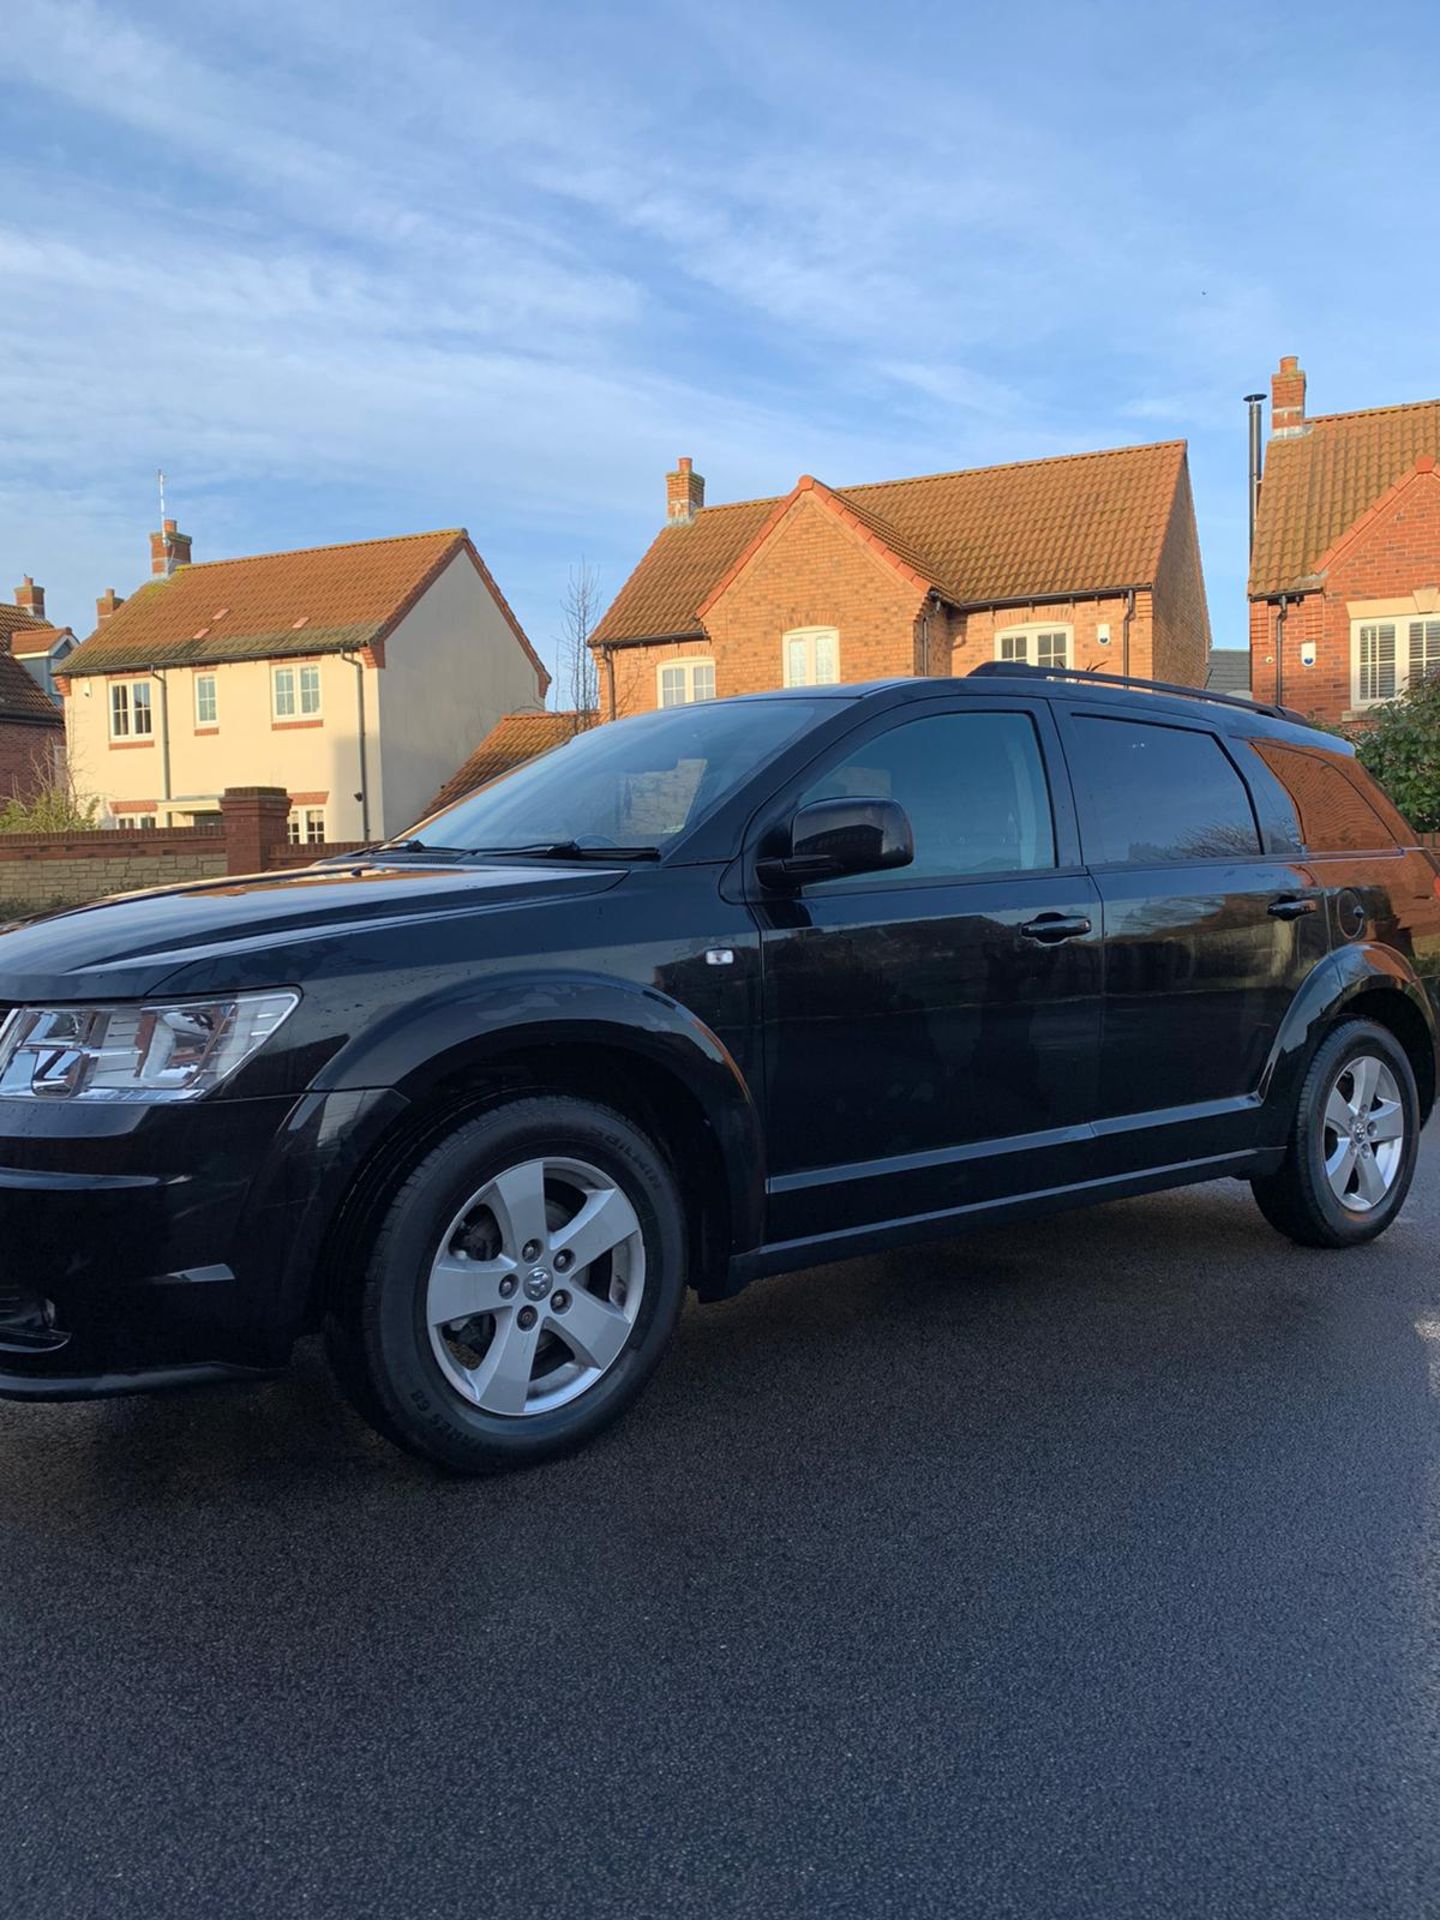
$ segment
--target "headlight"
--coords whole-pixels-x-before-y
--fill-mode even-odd
[[[210,1091],[238,1069],[277,1030],[299,1002],[298,992],[241,994],[214,1002],[13,1009],[0,1028],[0,1097],[156,1102],[194,1098]]]

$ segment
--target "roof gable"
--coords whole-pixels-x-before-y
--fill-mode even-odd
[[[503,774],[558,745],[589,726],[596,716],[572,711],[513,712],[502,717],[430,802],[424,814],[432,814],[486,785]]]
[[[1183,441],[835,489],[807,476],[786,496],[701,509],[691,521],[662,528],[595,631],[597,645],[701,636],[704,610],[764,544],[799,495],[807,490],[898,570],[957,605],[972,606],[1152,584],[1185,464]]]
[[[64,663],[67,676],[172,666],[378,648],[456,556],[467,554],[546,687],[549,677],[464,528],[424,534],[190,565],[146,583],[120,605]]]
[[[1312,589],[1361,518],[1378,509],[1391,489],[1422,469],[1420,462],[1440,458],[1440,400],[1309,419],[1303,431],[1269,440],[1260,494],[1249,588],[1253,598]]]

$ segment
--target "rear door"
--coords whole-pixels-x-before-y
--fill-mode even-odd
[[[1328,949],[1323,893],[1311,869],[1269,832],[1225,736],[1201,722],[1098,705],[1063,708],[1062,729],[1077,797],[1082,844],[1101,897],[1104,926],[1105,992],[1096,1113],[1102,1172],[1170,1165],[1245,1149],[1257,1137],[1261,1075],[1283,1018],[1299,986]]]
[[[1097,891],[1080,864],[1072,806],[1047,702],[969,697],[893,707],[838,743],[780,794],[757,827],[756,844],[803,803],[840,795],[897,799],[906,809],[916,840],[912,867],[816,882],[785,894],[749,882],[762,941],[771,1241],[785,1241],[937,1212],[1078,1177],[1090,1140],[1100,1013],[1100,935]]]

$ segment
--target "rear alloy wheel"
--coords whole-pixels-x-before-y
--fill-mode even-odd
[[[1419,1121],[1417,1092],[1409,1059],[1387,1028],[1359,1019],[1337,1028],[1320,1047],[1302,1085],[1286,1159],[1277,1173],[1251,1182],[1258,1203],[1272,1225],[1302,1245],[1342,1247],[1372,1239],[1385,1230],[1400,1209],[1414,1172]]]
[[[458,1471],[480,1472],[552,1458],[589,1438],[622,1412],[649,1378],[678,1316],[685,1287],[684,1224],[673,1175],[653,1144],[626,1119],[598,1105],[558,1096],[517,1099],[464,1124],[414,1170],[388,1205],[359,1294],[332,1323],[329,1343],[341,1378],[362,1412],[399,1444]]]

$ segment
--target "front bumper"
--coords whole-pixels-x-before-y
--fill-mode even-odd
[[[41,1107],[36,1102],[0,1101],[0,1397],[69,1398],[273,1370],[287,1358],[293,1331],[278,1321],[276,1279],[285,1255],[285,1209],[268,1206],[256,1217],[250,1197],[296,1102],[288,1097],[164,1106]]]

